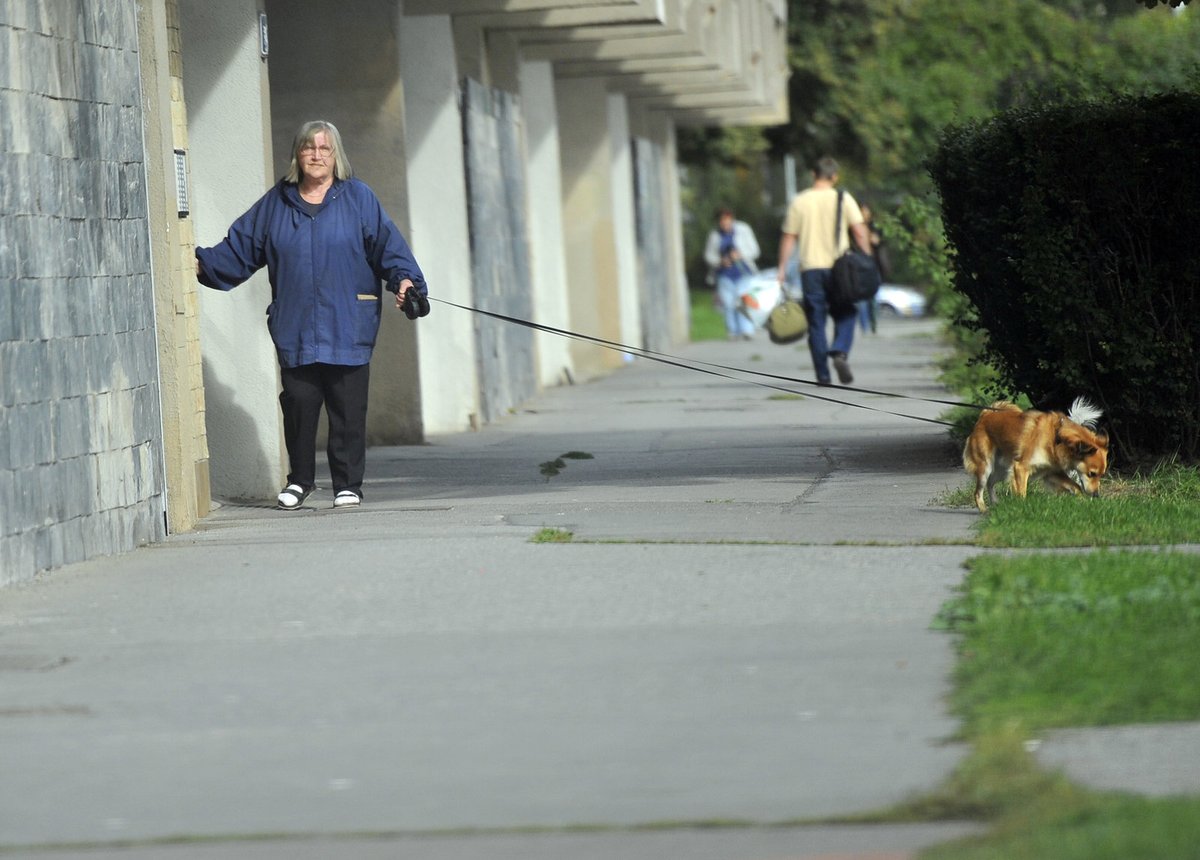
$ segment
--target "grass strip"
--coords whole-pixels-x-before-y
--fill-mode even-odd
[[[1046,728],[1200,719],[1200,685],[1195,684],[1193,668],[1200,654],[1200,556],[1179,551],[1101,551],[1085,554],[1036,554],[974,558],[957,597],[945,603],[934,625],[960,634],[952,704],[974,749],[940,790],[888,811],[893,820],[968,818],[992,822],[989,833],[927,849],[921,860],[1181,860],[1200,860],[1200,797],[1149,798],[1091,791],[1039,766],[1024,744],[1035,733]]]
[[[1200,469],[1164,463],[1148,474],[1107,481],[1099,498],[1086,500],[1070,495],[1049,494],[1038,485],[1032,485],[1025,499],[1013,497],[1004,488],[998,488],[996,502],[980,521],[978,528],[980,545],[994,547],[1045,547],[1149,545],[1188,543],[1200,539]],[[967,495],[959,493],[947,499],[948,504],[959,502]]]
[[[1200,660],[1200,555],[1177,552],[1104,551],[1082,555],[986,556],[972,561],[959,595],[943,606],[935,625],[961,634],[953,704],[971,732],[1016,720],[1030,730],[1069,726],[1090,726],[1200,718],[1200,684],[1195,683],[1195,667]]]

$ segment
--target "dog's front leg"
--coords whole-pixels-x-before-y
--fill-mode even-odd
[[[1019,460],[1013,462],[1011,469],[1011,486],[1013,493],[1019,497],[1025,497],[1027,493],[1028,482],[1030,477],[1030,470],[1027,464]]]
[[[1061,493],[1082,494],[1082,489],[1072,480],[1067,476],[1060,473],[1052,473],[1044,476],[1043,481],[1046,486]]]

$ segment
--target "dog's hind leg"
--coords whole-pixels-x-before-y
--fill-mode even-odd
[[[982,460],[969,456],[970,450],[964,453],[964,465],[969,475],[974,478],[975,485],[973,497],[977,509],[982,513],[987,512],[987,505],[984,498],[986,489],[990,499],[990,487],[991,465],[990,459]]]

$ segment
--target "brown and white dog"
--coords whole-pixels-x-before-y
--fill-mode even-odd
[[[1016,405],[1000,400],[982,413],[966,443],[963,454],[964,467],[975,479],[974,501],[981,512],[987,512],[987,502],[994,502],[993,489],[996,484],[1011,476],[1011,487],[1016,496],[1025,497],[1030,477],[1041,478],[1048,487],[1059,491],[1098,496],[1100,480],[1107,471],[1109,439],[1106,434],[1096,431],[1096,424],[1103,412],[1084,397],[1077,397],[1067,414],[1034,410],[1023,411]]]

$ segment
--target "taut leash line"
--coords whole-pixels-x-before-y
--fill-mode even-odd
[[[663,364],[788,393],[800,394],[796,389],[733,375],[724,371],[814,387],[829,388],[884,397],[983,410],[991,407],[955,401],[918,397],[851,386],[823,385],[815,381],[752,370],[717,363],[687,359],[590,335],[583,334],[491,311],[485,310],[430,296],[428,300],[535,330],[597,345],[608,349],[637,355]],[[950,422],[897,412],[805,391],[804,396],[831,403],[943,426],[954,426]]]

